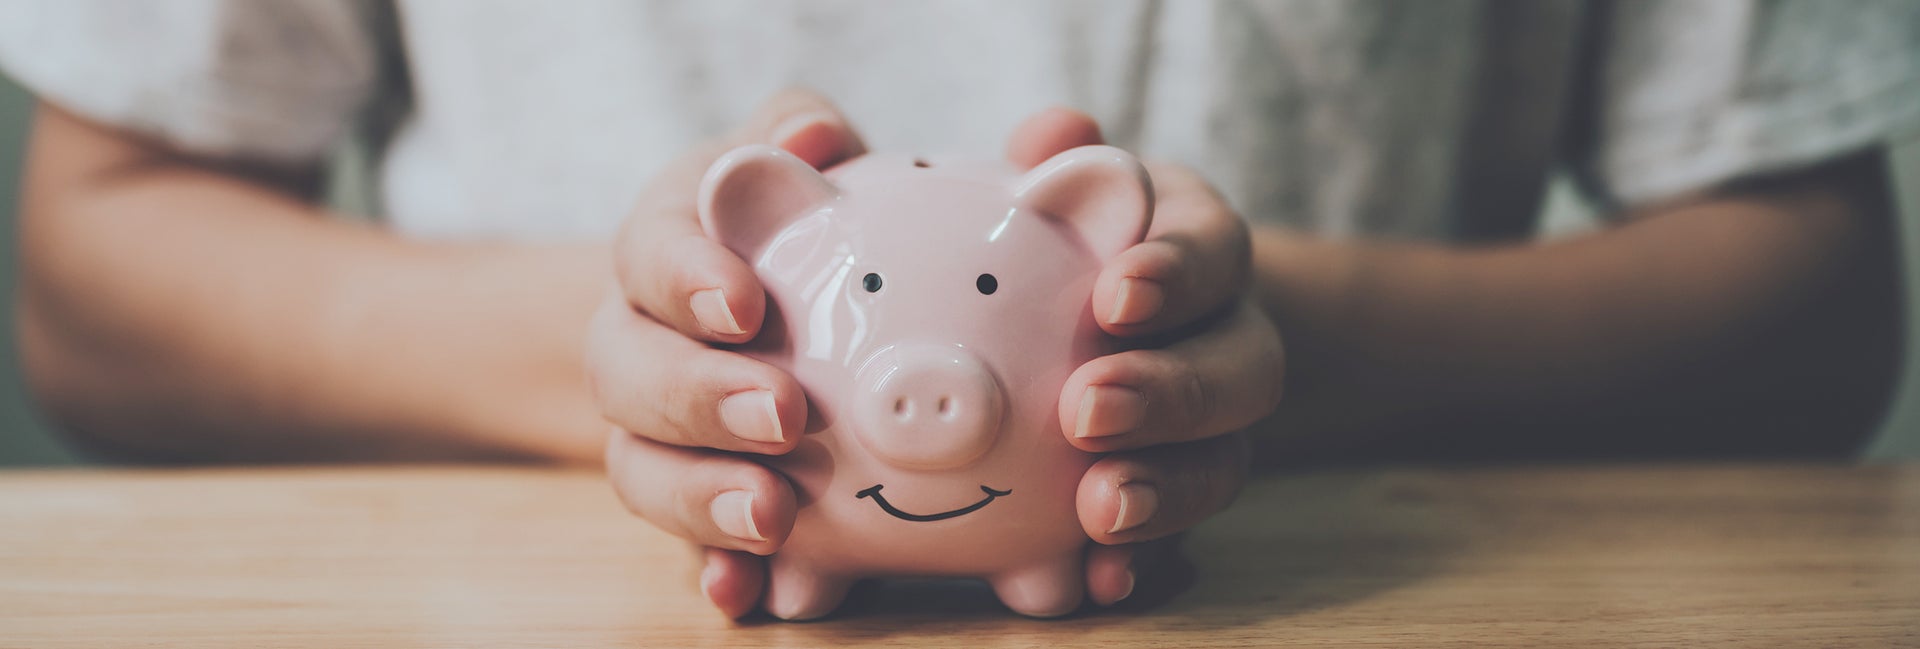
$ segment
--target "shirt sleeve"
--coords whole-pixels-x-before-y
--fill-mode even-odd
[[[1914,132],[1920,120],[1920,3],[1909,0],[1623,0],[1600,6],[1588,101],[1588,141],[1575,155],[1574,166],[1600,200],[1616,205],[1643,203],[1717,185],[1744,176],[1791,170],[1831,160]]]
[[[284,163],[309,163],[325,155],[374,92],[379,52],[369,20],[371,0],[58,0],[0,0],[0,68],[42,99],[94,120],[153,136],[192,153]]]

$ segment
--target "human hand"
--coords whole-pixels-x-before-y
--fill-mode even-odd
[[[749,458],[724,451],[773,455],[789,452],[798,444],[808,415],[805,395],[791,375],[764,363],[707,343],[745,343],[757,334],[765,314],[765,292],[747,263],[703,233],[695,207],[700,180],[718,156],[736,147],[756,143],[775,144],[820,169],[865,152],[863,144],[831,102],[808,91],[786,91],[767,101],[738,131],[684,153],[650,182],[615,240],[616,287],[603,302],[592,323],[587,348],[588,374],[603,415],[616,426],[608,440],[605,461],[614,490],[631,511],[664,530],[705,548],[706,564],[701,577],[702,590],[726,615],[738,617],[752,610],[765,584],[765,565],[759,556],[776,552],[792,528],[796,506],[794,491],[782,476]]]
[[[1096,286],[1095,311],[1110,334],[1167,337],[1173,329],[1199,329],[1198,333],[1157,349],[1129,351],[1089,362],[1070,378],[1065,392],[1084,394],[1088,386],[1128,385],[1165,406],[1139,416],[1138,429],[1077,438],[1081,397],[1061,399],[1062,426],[1083,450],[1118,451],[1094,466],[1082,481],[1079,497],[1082,524],[1098,544],[1088,554],[1088,589],[1096,603],[1111,604],[1132,593],[1135,573],[1148,572],[1175,555],[1166,548],[1133,544],[1182,530],[1228,503],[1245,473],[1239,436],[1222,434],[1266,413],[1277,394],[1279,339],[1261,313],[1237,302],[1246,282],[1246,230],[1203,181],[1180,168],[1150,165],[1159,188],[1158,215],[1146,241],[1109,262]],[[798,440],[743,441],[725,432],[740,412],[692,412],[736,393],[725,389],[669,390],[673,371],[693,364],[675,358],[693,353],[719,354],[772,393],[778,430],[797,431],[806,407],[790,377],[749,359],[707,348],[691,339],[733,343],[752,339],[764,310],[764,295],[743,262],[731,257],[703,267],[716,281],[688,281],[708,261],[703,240],[673,244],[646,238],[656,232],[700,237],[691,196],[707,164],[730,146],[755,141],[751,126],[745,134],[690,155],[657,180],[622,237],[624,258],[656,263],[642,267],[620,264],[622,284],[646,289],[611,299],[598,320],[592,349],[622,351],[591,360],[599,394],[695,394],[694,403],[609,403],[608,417],[639,434],[616,431],[608,446],[608,470],[628,507],[663,528],[707,547],[700,586],[721,610],[734,618],[751,612],[766,584],[764,556],[778,549],[794,521],[795,498],[784,479],[750,460],[710,451],[706,447],[772,454],[789,451]],[[859,140],[824,100],[805,94],[803,99],[777,99],[769,107],[810,105],[823,111],[814,126],[763,129],[773,142],[821,168],[862,152]],[[1007,157],[1028,169],[1063,150],[1101,141],[1096,124],[1080,113],[1055,108],[1027,120],[1017,131]],[[712,328],[694,294],[719,286],[735,320]],[[1154,490],[1145,496],[1181,509],[1165,516],[1144,510],[1139,496],[1120,502],[1143,487]],[[1095,399],[1087,424],[1114,426],[1111,400]],[[673,357],[661,358],[642,339],[650,336]],[[762,111],[758,124],[795,121]],[[1122,510],[1131,510],[1129,525],[1117,530]],[[611,391],[603,375],[629,387]],[[1133,279],[1125,300],[1118,293],[1125,279]],[[1166,448],[1142,452],[1129,449],[1165,444]],[[1229,315],[1209,318],[1231,303]],[[1230,393],[1212,387],[1224,380]]]
[[[1069,377],[1059,399],[1059,417],[1070,442],[1082,450],[1107,454],[1088,470],[1078,488],[1077,507],[1084,531],[1096,542],[1087,555],[1088,593],[1096,604],[1111,605],[1134,593],[1137,575],[1168,574],[1163,565],[1178,558],[1170,538],[1225,507],[1237,495],[1247,472],[1247,444],[1240,430],[1272,412],[1280,398],[1284,368],[1281,337],[1266,315],[1246,298],[1251,253],[1248,227],[1203,178],[1182,166],[1148,163],[1157,202],[1148,238],[1107,262],[1095,285],[1092,311],[1105,332],[1135,341],[1134,348],[1087,362]],[[1017,165],[1029,168],[1068,148],[1103,142],[1096,123],[1084,114],[1054,108],[1032,117],[1017,130],[1007,157]]]

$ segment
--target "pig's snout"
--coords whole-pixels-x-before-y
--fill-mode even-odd
[[[972,463],[992,447],[1000,430],[1005,395],[991,371],[976,356],[957,346],[894,346],[877,353],[861,370],[856,408],[859,439],[881,460],[907,469],[954,469]]]

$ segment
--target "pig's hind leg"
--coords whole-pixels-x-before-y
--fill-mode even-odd
[[[818,618],[834,610],[846,596],[852,580],[843,575],[819,571],[817,566],[802,558],[785,553],[776,553],[769,558],[769,582],[766,593],[765,608],[770,614],[785,620],[794,621]]]
[[[1008,570],[988,577],[988,581],[1003,604],[1019,614],[1034,617],[1055,617],[1071,613],[1080,605],[1085,590],[1084,560],[1081,553],[1075,552],[1059,558]]]

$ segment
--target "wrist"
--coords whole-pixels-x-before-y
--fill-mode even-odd
[[[395,241],[398,247],[341,275],[324,334],[322,387],[356,386],[327,402],[353,404],[351,411],[330,414],[355,429],[392,431],[396,443],[441,449],[439,455],[597,462],[607,429],[589,392],[583,365],[586,324],[612,278],[605,245],[448,244]]]

